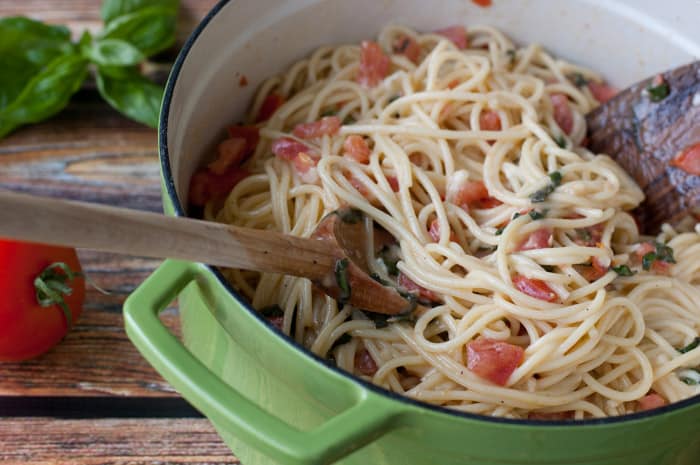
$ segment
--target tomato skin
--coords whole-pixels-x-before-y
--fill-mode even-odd
[[[50,264],[63,261],[73,272],[80,272],[81,268],[75,249],[0,239],[0,261],[3,265],[0,269],[0,293],[3,297],[0,301],[0,361],[20,361],[32,358],[44,353],[60,342],[67,332],[68,327],[64,313],[58,305],[43,307],[37,302],[34,281]],[[64,296],[64,300],[72,312],[72,326],[81,313],[85,295],[85,280],[81,277],[76,277],[68,283],[73,290],[71,295]]]

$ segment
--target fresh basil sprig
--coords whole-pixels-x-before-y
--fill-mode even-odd
[[[100,11],[106,28],[93,37],[87,30],[76,44],[70,40],[70,32],[66,27],[50,25],[24,17],[0,18],[0,126],[0,139],[21,125],[42,121],[61,111],[90,74],[95,75],[99,92],[108,103],[126,116],[152,127],[157,127],[159,109],[163,91],[162,87],[148,80],[140,73],[138,65],[152,55],[170,47],[175,42],[175,37],[179,0],[104,0]]]

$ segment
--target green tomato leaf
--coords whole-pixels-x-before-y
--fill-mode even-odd
[[[163,94],[163,88],[153,83],[134,71],[128,75],[117,78],[99,68],[97,75],[97,83],[98,89],[103,98],[114,108],[128,117],[151,127],[157,128],[161,101]]]
[[[101,35],[101,39],[118,39],[127,41],[140,50],[143,55],[150,56],[171,46],[175,40],[177,11],[172,9],[159,7],[149,7],[116,18],[107,25]]]
[[[88,62],[79,54],[62,55],[55,59],[30,80],[25,85],[17,98],[0,110],[0,138],[4,136],[17,127],[23,124],[38,122],[52,116],[66,106],[71,96],[79,89],[85,78],[88,70]]]
[[[73,52],[74,48],[70,41],[70,33],[68,29],[62,26],[53,26],[23,17],[9,17],[0,19],[0,75],[0,109],[4,108],[17,98],[28,82],[42,70],[46,65],[59,56]]]
[[[91,46],[85,47],[84,52],[85,56],[98,65],[113,66],[132,66],[138,64],[146,58],[137,48],[125,41],[118,39],[103,39],[94,42]]]
[[[179,0],[103,0],[101,8],[101,17],[106,24],[120,16],[136,12],[149,7],[160,7],[177,10],[179,5]]]

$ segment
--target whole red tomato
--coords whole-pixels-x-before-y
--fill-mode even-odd
[[[85,295],[85,284],[75,249],[45,245],[12,241],[0,239],[0,361],[18,361],[38,356],[57,344],[80,315]]]

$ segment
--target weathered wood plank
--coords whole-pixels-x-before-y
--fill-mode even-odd
[[[121,465],[130,464],[177,465],[181,464],[232,465],[239,463],[220,439],[209,422],[203,419],[154,419],[124,420],[120,419],[90,420],[62,420],[33,418],[29,419],[3,419],[0,437],[0,461],[5,465]]]

